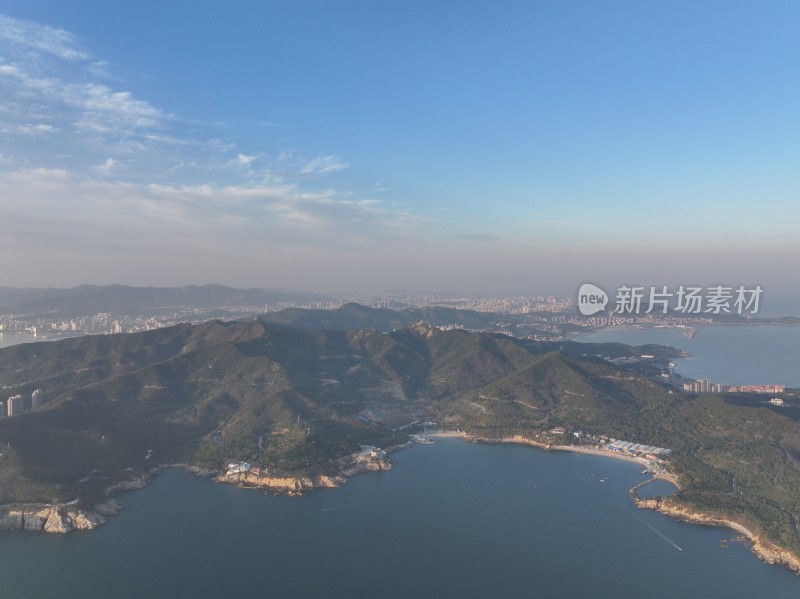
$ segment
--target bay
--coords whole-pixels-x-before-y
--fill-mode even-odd
[[[675,361],[677,373],[687,377],[698,379],[704,378],[726,385],[767,384],[782,384],[789,387],[800,387],[800,326],[758,325],[713,325],[699,327],[694,337],[690,339],[679,329],[658,328],[650,329],[633,329],[607,328],[576,337],[574,341],[601,343],[617,342],[632,345],[655,344],[671,346],[686,351],[690,356]]]
[[[0,535],[0,583],[3,597],[412,597],[630,597],[798,597],[800,579],[788,570],[760,562],[744,543],[719,544],[736,535],[731,531],[676,522],[657,513],[633,508],[626,490],[643,479],[638,465],[596,456],[541,452],[529,447],[472,444],[454,439],[441,439],[431,446],[420,446],[394,453],[394,471],[359,475],[342,488],[316,491],[300,498],[272,497],[199,479],[178,470],[165,471],[145,489],[121,495],[126,508],[105,526],[91,532],[56,535],[13,533]]]

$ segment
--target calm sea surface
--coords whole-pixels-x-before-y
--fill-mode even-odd
[[[758,384],[781,384],[793,387],[800,387],[800,326],[750,325],[721,325],[700,327],[693,339],[689,339],[678,329],[605,329],[575,338],[575,341],[590,342],[618,342],[631,345],[654,344],[669,345],[686,351],[692,357],[676,360],[676,370],[679,374],[692,378],[704,378],[727,385]]]
[[[32,333],[12,331],[4,331],[0,333],[0,348],[8,347],[19,344],[45,340],[40,336],[38,337]]]
[[[144,490],[123,494],[124,511],[99,530],[62,536],[25,533],[0,534],[0,596],[5,597],[499,597],[792,597],[800,597],[800,578],[782,568],[761,563],[743,543],[719,543],[735,536],[731,531],[683,524],[632,506],[625,489],[643,479],[638,466],[612,459],[564,453],[544,453],[528,447],[478,445],[446,438],[431,446],[419,446],[393,454],[396,467],[392,472],[360,474],[342,488],[315,492],[301,498],[272,497],[199,479],[179,471],[166,471]]]

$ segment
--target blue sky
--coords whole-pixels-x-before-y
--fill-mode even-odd
[[[475,291],[489,293],[571,292],[585,278],[611,284],[758,283],[782,293],[793,291],[792,263],[800,256],[800,76],[800,5],[794,2],[505,2],[330,1],[242,2],[10,2],[0,8],[0,236],[5,285],[62,286],[84,283],[175,284],[217,282],[240,286],[285,286],[325,291],[405,288]]]

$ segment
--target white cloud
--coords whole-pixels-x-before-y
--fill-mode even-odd
[[[342,199],[333,191],[309,192],[292,185],[234,185],[230,186],[142,184],[103,180],[73,175],[63,169],[16,169],[0,177],[0,211],[10,216],[0,223],[0,238],[5,243],[19,243],[21,248],[30,241],[29,231],[60,231],[53,241],[60,243],[70,234],[100,251],[118,242],[120,237],[148,239],[155,243],[162,242],[196,244],[198,239],[235,246],[248,239],[253,243],[326,244],[333,240],[343,246],[381,243],[388,239],[408,239],[416,237],[427,224],[414,214],[392,209],[373,199]],[[94,168],[106,175],[117,164],[112,158]],[[17,227],[14,221],[31,223],[29,229]]]
[[[0,41],[5,46],[20,46],[30,50],[36,50],[66,60],[74,61],[88,59],[88,54],[80,48],[75,36],[68,32],[30,21],[12,18],[6,15],[0,14]]]
[[[349,168],[349,164],[340,160],[336,155],[328,155],[314,158],[302,165],[299,172],[303,174],[312,175],[324,175],[336,172]]]
[[[62,120],[80,121],[97,124],[100,129],[116,130],[122,127],[150,128],[155,127],[166,117],[162,112],[146,101],[135,98],[130,91],[115,91],[105,85],[94,83],[67,83],[55,77],[41,77],[24,71],[14,65],[2,64],[0,69],[10,93],[20,99],[49,103],[54,116],[58,115]],[[77,113],[64,112],[65,107],[76,109]]]
[[[246,155],[239,153],[231,162],[231,164],[241,166],[246,168],[250,167],[253,162],[257,159],[257,156],[251,155]]]
[[[42,123],[33,124],[29,123],[23,123],[25,124],[9,125],[0,125],[0,131],[7,133],[17,133],[30,136],[36,136],[45,134],[59,132],[58,128],[48,124]]]
[[[27,257],[19,265],[20,272],[40,268],[44,277],[99,260],[146,266],[142,253],[186,255],[193,265],[205,256],[217,261],[221,247],[231,259],[288,252],[322,254],[332,261],[337,252],[357,251],[420,238],[430,223],[403,208],[335,189],[310,189],[318,178],[350,168],[348,163],[335,154],[315,156],[292,150],[270,156],[260,148],[245,149],[220,136],[220,129],[171,115],[111,77],[109,64],[84,52],[75,36],[61,30],[0,16],[0,103],[0,251]],[[369,194],[385,189],[377,185]]]
[[[0,140],[0,151],[12,149],[19,159],[30,164],[43,163],[52,164],[59,160],[69,160],[71,169],[82,160],[85,171],[90,172],[100,160],[117,152],[127,154],[136,152],[157,161],[153,149],[163,142],[146,140],[144,136],[153,134],[167,136],[168,123],[172,117],[129,90],[113,88],[100,79],[108,80],[109,62],[90,57],[75,36],[66,31],[0,14],[0,113],[4,138]],[[48,144],[34,144],[32,138],[48,134]]]
[[[90,73],[96,77],[101,78],[110,78],[109,70],[110,64],[108,61],[103,60],[99,61],[91,62],[87,67]]]
[[[137,127],[154,127],[166,116],[147,101],[136,99],[129,91],[116,92],[104,85],[94,84],[72,85],[66,88],[62,97],[64,101],[73,105],[89,114],[101,114],[121,120],[125,123]]]
[[[102,164],[97,166],[96,170],[106,174],[112,171],[113,168],[117,165],[117,161],[111,158],[107,158]]]

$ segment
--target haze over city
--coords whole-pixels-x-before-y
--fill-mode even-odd
[[[798,294],[788,266],[800,255],[795,226],[800,220],[798,157],[797,4],[784,2],[762,7],[743,2],[667,3],[509,3],[500,7],[477,3],[286,2],[212,6],[144,0],[133,5],[90,1],[77,4],[5,1],[0,27],[0,239],[3,285],[48,287],[84,284],[178,285],[213,282],[243,287],[264,286],[330,291],[408,288],[491,293],[574,293],[578,282],[664,284],[762,284],[766,297]]]

